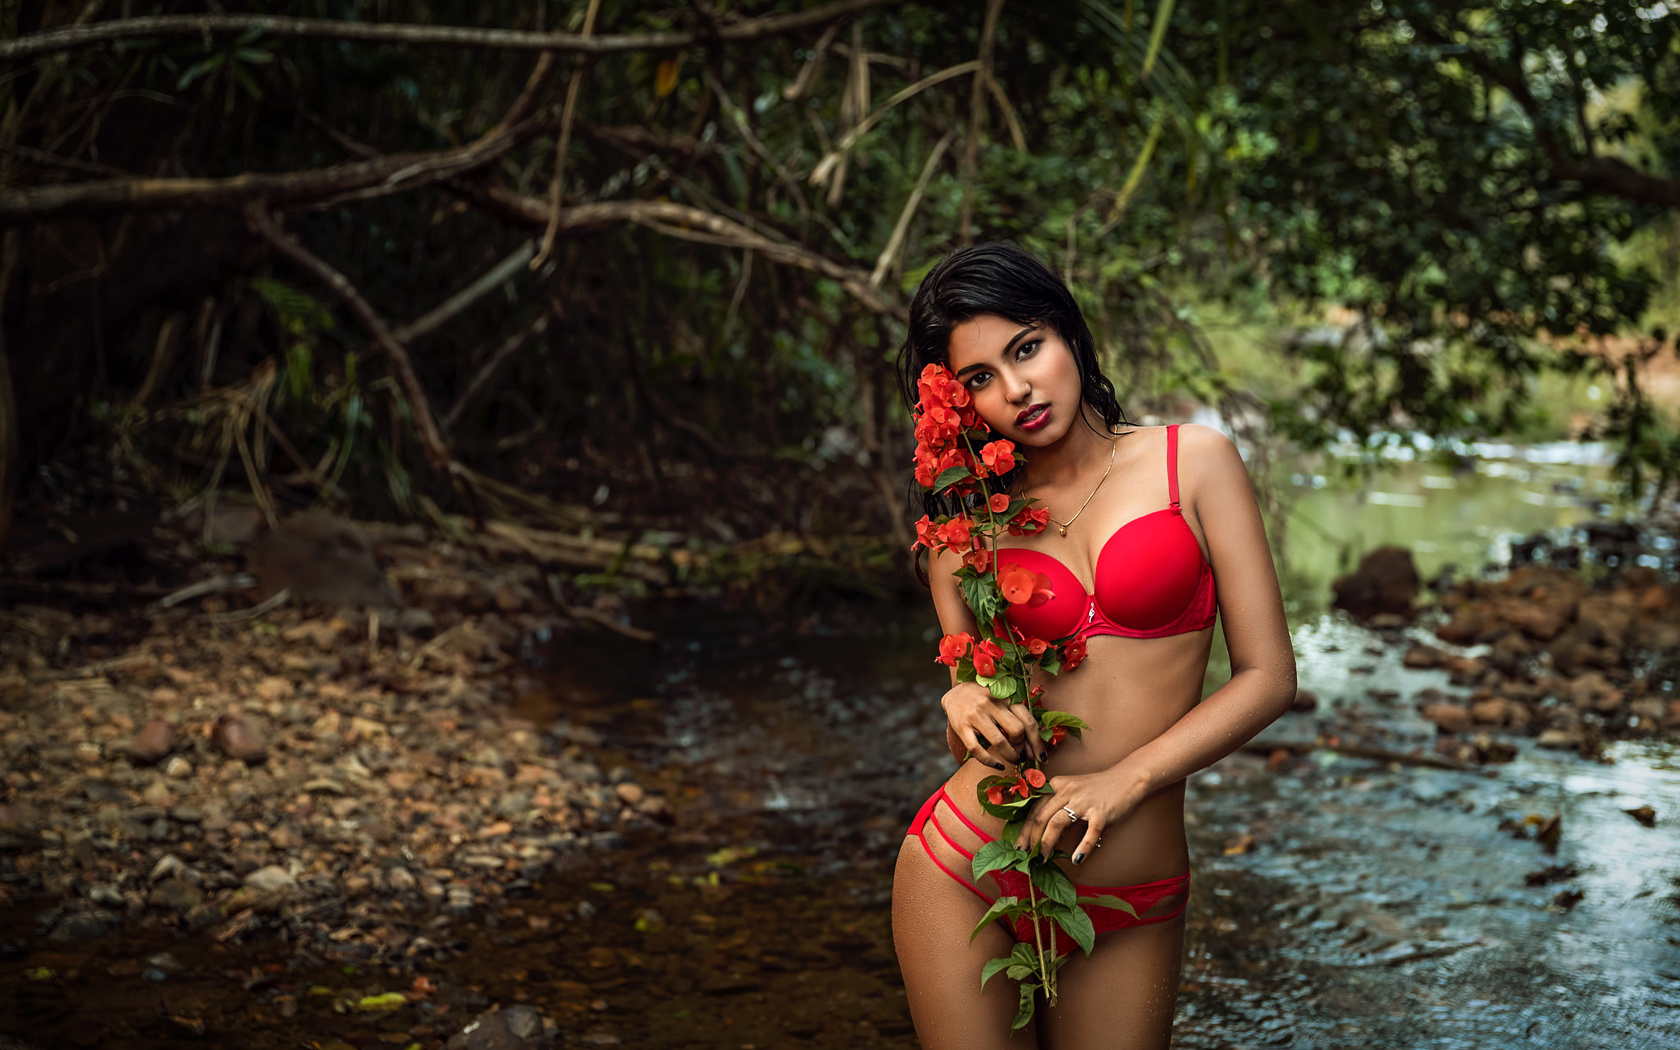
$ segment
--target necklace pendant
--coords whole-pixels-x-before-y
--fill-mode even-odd
[[[1058,524],[1059,533],[1063,537],[1067,536],[1067,526]]]

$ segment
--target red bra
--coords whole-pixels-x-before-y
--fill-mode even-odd
[[[1089,595],[1071,571],[1052,555],[1013,547],[1000,549],[998,561],[1000,571],[1014,564],[1048,577],[1054,596],[1039,606],[1014,605],[1006,613],[1009,624],[1031,637],[1051,640],[1067,636],[1113,635],[1138,638],[1164,637],[1207,629],[1215,623],[1217,612],[1213,573],[1180,510],[1176,472],[1178,424],[1167,427],[1167,451],[1170,506],[1135,518],[1118,529],[1104,544],[1096,560],[1094,593]]]

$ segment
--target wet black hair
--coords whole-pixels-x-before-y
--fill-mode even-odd
[[[912,414],[918,401],[917,378],[928,364],[949,365],[949,342],[953,328],[982,314],[998,315],[1020,325],[1046,326],[1055,331],[1073,354],[1080,377],[1081,398],[1101,416],[1108,431],[1127,422],[1113,386],[1098,364],[1093,336],[1067,285],[1041,259],[1009,242],[990,242],[959,248],[942,259],[924,278],[911,302],[907,336],[896,361],[901,393]],[[912,485],[912,504],[931,516],[957,513],[956,500],[927,493]],[[1014,484],[1019,467],[998,479],[1005,492]],[[916,573],[927,582],[919,558]]]

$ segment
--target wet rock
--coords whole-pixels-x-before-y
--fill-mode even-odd
[[[1468,730],[1472,723],[1472,714],[1470,709],[1455,704],[1433,703],[1424,706],[1421,712],[1424,718],[1434,723],[1441,733],[1459,733]]]
[[[106,936],[115,929],[115,923],[106,917],[97,914],[81,913],[73,913],[62,917],[53,927],[49,935],[49,940],[61,944],[79,943],[97,939]]]
[[[1424,644],[1417,644],[1405,653],[1402,659],[1403,666],[1415,669],[1428,669],[1440,666],[1448,655],[1438,648]]]
[[[616,785],[615,790],[620,800],[629,805],[635,805],[643,800],[646,791],[639,785],[627,781]]]
[[[481,1015],[448,1040],[445,1050],[531,1050],[550,1045],[550,1038],[539,1011],[529,1006],[518,1005],[499,1009],[494,1009]]]
[[[1576,750],[1584,743],[1584,735],[1579,729],[1571,728],[1553,728],[1542,731],[1536,740],[1536,745],[1542,748],[1562,750]]]
[[[1654,808],[1646,804],[1635,808],[1626,809],[1622,811],[1647,828],[1655,826],[1657,813]]]
[[[1363,620],[1382,613],[1390,613],[1410,618],[1413,611],[1413,603],[1419,590],[1420,582],[1410,551],[1401,547],[1390,546],[1376,549],[1364,555],[1354,572],[1343,576],[1333,582],[1334,605]]]

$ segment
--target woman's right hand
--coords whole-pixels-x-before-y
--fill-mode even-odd
[[[1029,706],[1025,704],[1008,704],[993,697],[987,688],[974,682],[962,682],[952,687],[940,700],[951,730],[973,757],[999,770],[1028,754],[1042,763],[1048,749],[1039,736],[1039,728]]]

